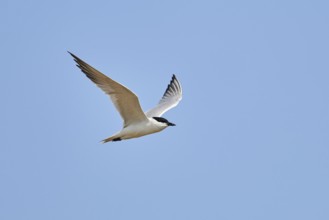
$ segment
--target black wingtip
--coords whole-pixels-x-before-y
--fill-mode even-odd
[[[69,51],[67,51],[74,59],[74,60],[77,64],[77,65],[81,70],[81,63],[83,63],[85,62],[78,57]]]
[[[171,83],[175,81],[179,81],[178,80],[175,74],[173,74],[172,77],[170,84]]]
[[[78,59],[78,57],[69,51],[67,51],[74,59]]]
[[[178,81],[175,74],[173,74],[172,78],[169,85],[168,85],[169,87],[171,83],[172,84],[174,81]]]

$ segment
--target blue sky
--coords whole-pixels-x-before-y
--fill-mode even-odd
[[[254,220],[329,219],[329,86],[329,40],[329,3],[325,1],[93,1],[5,1],[0,6],[2,78],[0,118],[1,145],[0,150],[0,219],[81,219],[141,219],[236,220],[247,219]],[[121,119],[106,95],[89,81],[76,67],[67,50],[71,51],[104,73],[128,87],[138,95],[144,110],[151,109],[159,100],[174,72],[182,83],[184,96],[180,106],[163,115],[177,125],[160,133],[117,143],[100,144],[99,141],[109,136],[121,128]]]

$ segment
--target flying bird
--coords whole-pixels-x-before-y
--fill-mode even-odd
[[[127,139],[135,138],[154,133],[159,132],[170,126],[175,126],[175,124],[170,122],[161,116],[167,111],[176,106],[182,98],[182,88],[178,80],[174,74],[164,94],[158,104],[150,110],[144,113],[139,102],[138,98],[134,93],[124,86],[105,75],[88,64],[75,55],[70,52],[68,52],[74,59],[77,65],[85,75],[109,96],[117,110],[120,114],[123,120],[123,126],[122,130],[103,140],[103,143],[110,142],[119,141]]]

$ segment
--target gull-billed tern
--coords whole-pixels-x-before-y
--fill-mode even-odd
[[[169,126],[174,126],[176,125],[161,117],[164,113],[178,104],[182,98],[182,87],[174,74],[163,96],[157,106],[150,110],[144,113],[140,105],[138,98],[134,93],[124,86],[108,77],[97,70],[70,52],[69,53],[74,59],[78,66],[84,74],[108,95],[109,95],[118,112],[119,112],[124,122],[122,130],[103,140],[103,143],[114,141],[119,141],[138,137],[154,133],[161,131]]]

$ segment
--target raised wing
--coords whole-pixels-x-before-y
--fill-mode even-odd
[[[162,98],[156,107],[150,110],[146,113],[146,116],[151,117],[159,117],[167,111],[174,107],[179,103],[182,98],[182,88],[180,84],[175,75],[173,75],[171,81],[168,86]]]
[[[113,103],[124,121],[124,127],[132,123],[142,121],[147,119],[141,107],[137,96],[127,88],[115,81],[100,72],[73,54],[69,52],[76,62],[78,66],[84,74],[100,88],[107,94],[109,95]]]

